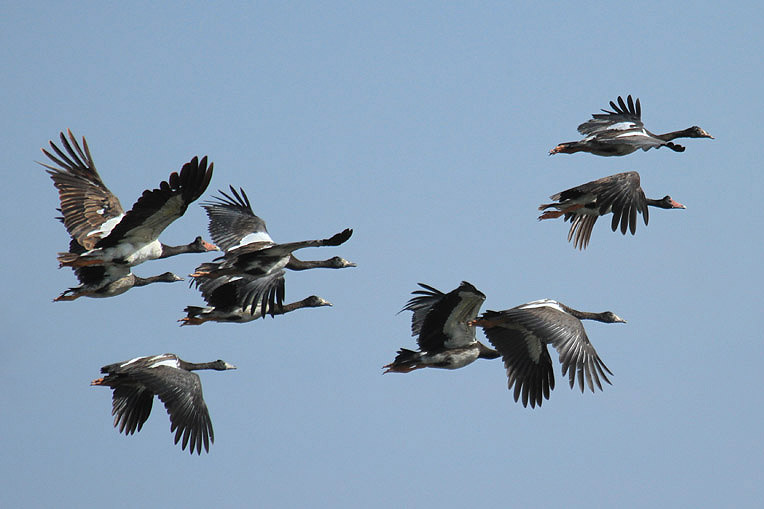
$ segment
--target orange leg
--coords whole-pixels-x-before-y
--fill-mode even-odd
[[[194,325],[200,325],[208,321],[209,321],[209,319],[197,317],[185,317],[178,320],[182,324],[179,326]]]
[[[547,211],[542,214],[542,215],[538,217],[538,220],[551,219],[560,217],[563,213],[562,211]]]
[[[65,267],[69,267],[76,268],[89,266],[102,265],[107,263],[103,260],[99,259],[75,258],[77,259],[60,261],[59,268]]]

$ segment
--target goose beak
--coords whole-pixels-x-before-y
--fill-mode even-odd
[[[233,365],[226,362],[225,363],[224,362],[226,371],[227,370],[230,370],[237,369],[237,367]]]
[[[215,245],[205,241],[202,241],[202,244],[204,248],[208,251],[220,251],[220,249]]]
[[[614,315],[615,319],[614,318],[614,323],[626,323],[628,322],[617,315]]]
[[[670,202],[671,207],[673,208],[686,209],[686,206],[680,203],[675,201],[676,200],[671,199]]]

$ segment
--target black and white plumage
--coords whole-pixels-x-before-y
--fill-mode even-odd
[[[214,442],[214,434],[206,403],[203,398],[201,380],[193,370],[211,369],[220,371],[237,368],[221,360],[204,363],[188,363],[174,354],[168,353],[160,355],[141,357],[124,362],[107,365],[100,369],[106,376],[92,381],[91,385],[102,385],[112,388],[112,414],[114,418],[114,428],[119,427],[119,432],[128,435],[140,430],[150,414],[154,395],[158,396],[165,406],[171,420],[171,432],[175,432],[174,444],[182,440],[182,450],[188,446],[191,454],[196,450],[197,454],[201,454],[202,446],[208,453],[210,443]]]
[[[578,132],[587,137],[579,141],[563,143],[558,145],[550,151],[550,155],[560,153],[588,152],[599,156],[620,156],[630,154],[638,149],[647,150],[664,146],[676,152],[683,152],[686,148],[671,141],[678,138],[714,138],[698,126],[662,134],[653,134],[645,128],[641,118],[641,106],[638,98],[635,103],[629,94],[626,102],[619,96],[616,103],[610,100],[611,111],[603,109],[601,114],[593,114],[592,119],[578,126]]]
[[[341,245],[349,239],[353,231],[349,228],[327,239],[302,241],[283,244],[275,243],[268,232],[264,221],[253,213],[249,199],[243,189],[237,190],[230,185],[231,195],[220,190],[220,196],[203,204],[209,218],[209,231],[213,241],[225,251],[224,255],[211,262],[200,265],[191,276],[203,292],[209,295],[219,287],[231,282],[233,277],[242,277],[236,285],[238,295],[237,306],[243,310],[248,309],[253,313],[260,312],[261,316],[278,314],[283,305],[285,269],[298,270],[313,268],[338,268],[353,267],[357,265],[337,256],[327,260],[305,261],[297,259],[292,252],[307,247],[332,246]]]
[[[198,237],[190,244],[179,246],[167,246],[158,241],[158,237],[169,224],[184,214],[189,204],[201,196],[209,184],[213,170],[213,163],[207,164],[206,156],[200,160],[196,157],[184,165],[179,173],[174,172],[154,190],[146,190],[129,211],[125,213],[118,199],[106,187],[97,171],[85,139],[81,147],[70,130],[68,140],[62,131],[60,138],[64,151],[50,141],[51,152],[43,148],[43,152],[55,165],[41,164],[45,167],[59,193],[63,223],[75,243],[68,253],[58,253],[61,266],[82,267],[112,263],[133,266],[148,260],[184,253],[209,251],[218,249]]]
[[[593,393],[595,385],[602,390],[601,380],[610,384],[607,374],[613,375],[602,361],[586,335],[581,319],[588,319],[608,323],[626,322],[612,312],[594,313],[578,311],[550,298],[527,303],[505,311],[487,311],[478,319],[471,321],[471,325],[483,327],[486,337],[502,356],[508,378],[508,389],[514,389],[515,402],[522,396],[522,405],[541,406],[544,398],[549,399],[549,393],[554,387],[554,376],[551,358],[546,345],[551,344],[558,352],[563,376],[568,375],[570,387],[573,388],[577,379],[579,388],[584,392],[584,382]]]
[[[190,325],[200,325],[208,321],[232,323],[246,323],[263,317],[261,302],[256,303],[253,309],[252,304],[242,307],[241,295],[246,293],[246,288],[253,278],[249,276],[242,276],[222,276],[218,278],[205,280],[199,285],[199,289],[208,306],[187,306],[184,310],[188,315],[180,320],[181,326]],[[301,308],[331,306],[330,302],[320,297],[313,295],[302,300],[286,304],[271,310],[273,314],[284,314]]]
[[[564,220],[571,222],[567,241],[574,240],[574,247],[584,249],[588,245],[594,225],[600,216],[612,213],[611,229],[615,231],[619,226],[624,236],[628,228],[633,236],[636,231],[638,213],[642,214],[645,225],[649,224],[649,206],[667,209],[686,209],[684,205],[675,201],[668,195],[659,200],[646,198],[640,184],[640,177],[637,172],[631,171],[608,176],[558,193],[549,197],[557,203],[541,204],[538,210],[546,211],[537,219],[541,220],[559,217],[564,214]],[[547,210],[555,207],[558,210]]]
[[[384,366],[385,372],[399,372],[404,373],[427,367],[447,369],[457,369],[472,363],[479,358],[494,359],[499,357],[499,353],[476,340],[474,328],[467,323],[475,319],[486,296],[467,281],[463,281],[458,288],[446,294],[431,286],[419,283],[423,289],[411,293],[416,296],[409,300],[403,310],[412,310],[412,336],[417,336],[419,352],[401,348],[393,362]]]

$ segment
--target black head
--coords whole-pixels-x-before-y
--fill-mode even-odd
[[[661,208],[668,209],[687,209],[684,205],[674,200],[668,195],[666,195],[660,200],[657,205]]]
[[[342,258],[338,256],[336,256],[329,259],[330,268],[337,268],[356,267],[357,265]]]
[[[304,301],[306,307],[313,307],[332,306],[332,303],[322,298],[315,295],[311,295],[313,296],[307,297]]]
[[[183,281],[183,278],[171,272],[166,272],[158,276],[158,281],[163,282],[172,282]]]
[[[203,240],[201,236],[197,236],[193,242],[188,245],[191,251],[201,253],[211,251],[217,251],[220,249],[214,245]]]
[[[210,367],[215,370],[227,370],[238,369],[233,365],[228,363],[222,360],[216,360],[218,361],[214,361]]]
[[[698,126],[691,126],[687,131],[686,137],[697,138],[706,138],[715,139],[703,129]]]
[[[610,311],[599,313],[598,320],[605,323],[626,323],[626,321]]]

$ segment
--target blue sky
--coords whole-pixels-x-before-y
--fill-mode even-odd
[[[3,193],[5,289],[2,298],[5,332],[0,363],[3,496],[9,507],[174,505],[291,507],[492,506],[643,507],[756,506],[764,496],[761,377],[762,183],[757,120],[762,117],[761,5],[757,2],[721,6],[718,2],[560,5],[418,2],[222,5],[133,3],[129,5],[34,3],[5,6],[0,41],[4,49],[2,77],[6,184]],[[216,167],[210,190],[242,185],[276,242],[322,238],[352,226],[354,237],[344,246],[303,251],[302,258],[346,257],[359,267],[287,274],[287,300],[318,294],[335,305],[243,325],[176,326],[185,306],[203,302],[184,282],[138,289],[113,299],[52,303],[51,299],[76,282],[70,270],[58,270],[55,255],[69,244],[66,232],[56,220],[57,194],[41,166],[40,148],[67,128],[86,138],[102,177],[126,207],[195,155],[208,155]],[[447,291],[467,279],[488,296],[483,309],[504,309],[538,298],[554,298],[581,310],[616,312],[627,324],[586,323],[589,337],[614,375],[612,385],[595,394],[570,391],[556,364],[557,387],[543,407],[531,411],[512,401],[501,361],[479,361],[459,371],[422,370],[405,375],[380,373],[399,347],[414,347],[408,312],[396,315],[420,280]],[[142,432],[126,438],[111,427],[109,390],[87,386],[105,363],[171,351],[190,361],[227,360],[239,370],[201,374],[217,440],[208,455],[191,457],[172,444],[168,418],[158,402]],[[601,220],[585,253],[572,249],[562,221],[538,223],[536,207],[554,193],[609,174],[638,170],[648,197],[672,196],[688,210],[651,212],[650,225],[624,238]],[[576,126],[620,95],[640,96],[645,124],[656,133],[700,125],[717,139],[685,141],[686,153],[656,150],[613,159],[585,154],[546,156],[556,143],[578,139]],[[207,231],[204,211],[195,205],[161,236],[167,244],[184,243]],[[187,255],[140,265],[134,271],[143,277],[169,270],[185,275],[212,255]]]

